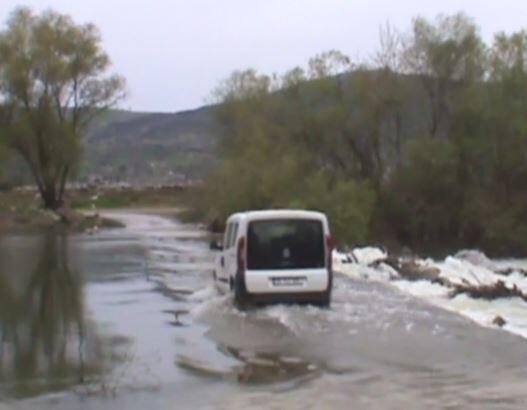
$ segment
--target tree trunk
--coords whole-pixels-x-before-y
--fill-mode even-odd
[[[43,192],[41,193],[43,204],[46,209],[55,210],[59,209],[63,204],[62,197],[55,187],[55,184],[50,184],[45,186]]]
[[[63,198],[70,168],[67,164],[62,171],[60,175],[59,188],[58,199],[61,204],[63,203]]]
[[[402,121],[401,114],[398,109],[394,115],[395,121],[395,140],[396,160],[396,164],[397,170],[400,170],[402,166]]]

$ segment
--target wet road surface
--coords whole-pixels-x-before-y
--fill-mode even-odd
[[[431,306],[384,285],[336,277],[331,309],[281,305],[241,312],[234,308],[231,296],[219,294],[212,285],[212,256],[203,233],[196,227],[153,215],[115,214],[127,224],[127,228],[86,236],[66,238],[49,235],[30,237],[5,237],[0,240],[0,409],[66,409],[283,408],[434,409],[524,409],[527,402],[527,340],[501,331],[483,328],[459,316]]]

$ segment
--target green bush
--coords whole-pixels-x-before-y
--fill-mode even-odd
[[[302,208],[320,211],[326,213],[329,219],[333,236],[338,244],[351,246],[364,245],[369,238],[371,220],[375,202],[375,195],[373,190],[366,184],[351,180],[331,182],[331,176],[324,172],[319,172],[306,176],[302,184],[303,188],[300,194],[289,201],[288,208]]]
[[[316,170],[305,162],[300,155],[289,154],[278,157],[267,156],[260,150],[256,158],[249,154],[246,162],[239,157],[234,161],[226,161],[209,179],[203,193],[201,203],[205,205],[202,212],[208,222],[215,220],[222,222],[232,213],[248,210],[288,208],[316,210],[326,213],[329,217],[334,237],[340,244],[358,244],[367,241],[375,197],[374,192],[368,185],[351,180],[346,181],[340,180],[333,181],[330,173]]]

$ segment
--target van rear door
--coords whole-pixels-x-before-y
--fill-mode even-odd
[[[325,267],[325,248],[324,233],[322,221],[311,219],[277,219],[273,220],[258,220],[250,222],[248,229],[247,270],[287,270],[321,268]]]
[[[264,292],[313,291],[321,291],[327,288],[328,276],[326,266],[326,245],[323,221],[318,219],[292,219],[283,219],[254,220],[249,223],[247,233],[247,269],[246,280],[249,291]]]

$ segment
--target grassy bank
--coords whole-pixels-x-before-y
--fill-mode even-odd
[[[29,234],[52,228],[72,232],[88,232],[105,228],[115,228],[124,226],[119,222],[99,215],[98,208],[92,207],[92,210],[84,209],[80,207],[72,207],[72,203],[79,201],[86,201],[86,195],[90,194],[77,191],[72,191],[68,197],[67,206],[56,212],[43,208],[38,193],[31,189],[29,190],[13,190],[0,192],[0,234],[12,233],[21,234]]]
[[[179,218],[188,221],[196,221],[194,213],[187,210],[189,202],[189,190],[182,187],[163,186],[138,188],[126,187],[95,187],[69,190],[66,199],[66,206],[57,212],[50,211],[42,208],[38,193],[34,189],[13,190],[0,192],[0,233],[33,233],[52,227],[73,232],[89,232],[96,229],[122,227],[119,222],[106,217],[101,217],[101,211],[119,209],[149,210],[149,212],[177,214]]]
[[[180,208],[184,207],[185,200],[187,193],[187,188],[176,186],[163,186],[159,187],[146,187],[142,188],[124,187],[97,187],[75,190],[70,191],[68,200],[73,209],[82,210],[127,209],[136,208]]]
[[[45,210],[38,206],[39,201],[34,192],[29,192],[12,191],[8,192],[0,192],[0,233],[13,232],[25,232],[29,233],[60,224],[60,217],[56,214],[50,211]]]

